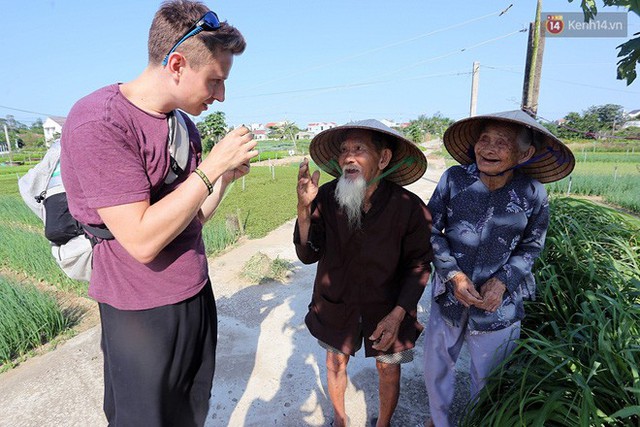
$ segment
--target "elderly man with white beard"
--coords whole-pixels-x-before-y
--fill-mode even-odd
[[[299,259],[306,264],[318,262],[312,298],[305,321],[311,333],[326,352],[327,386],[334,413],[333,426],[349,425],[345,405],[348,360],[364,345],[366,357],[374,357],[379,378],[379,412],[371,418],[371,425],[389,426],[399,398],[401,364],[413,360],[413,347],[423,328],[417,320],[417,304],[429,279],[432,250],[430,242],[431,216],[422,200],[403,186],[414,182],[424,174],[428,165],[424,154],[411,142],[394,130],[375,120],[364,120],[327,130],[315,136],[310,145],[311,157],[319,167],[337,178],[319,187],[320,171],[315,171],[311,176],[307,158],[300,165],[297,188],[298,204],[294,242]]]

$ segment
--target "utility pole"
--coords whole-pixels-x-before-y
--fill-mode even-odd
[[[5,122],[4,127],[5,135],[6,139],[9,156],[9,160],[10,162],[12,161],[11,154],[11,144],[9,136],[8,129],[6,124]]]
[[[538,0],[537,3],[535,23],[530,23],[529,30],[529,36],[527,50],[527,56],[525,68],[525,75],[523,89],[522,103],[521,108],[530,115],[535,118],[537,114],[541,72],[544,47],[545,37],[541,37],[541,16],[542,0]]]
[[[473,66],[472,79],[471,98],[470,107],[470,111],[469,116],[471,117],[476,115],[477,95],[478,90],[479,72],[479,62],[474,60]]]

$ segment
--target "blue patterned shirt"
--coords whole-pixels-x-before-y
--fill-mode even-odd
[[[515,172],[512,180],[500,189],[490,191],[480,179],[476,164],[450,167],[442,176],[428,204],[433,219],[432,242],[434,253],[434,296],[448,324],[459,326],[464,310],[469,310],[468,329],[471,333],[491,332],[505,328],[524,317],[523,299],[534,299],[536,286],[532,271],[532,265],[543,249],[549,218],[547,193],[543,185],[525,174]],[[466,274],[478,290],[488,279],[495,277],[504,283],[507,287],[502,304],[494,314],[473,306],[467,309],[456,299],[450,279],[460,272]]]

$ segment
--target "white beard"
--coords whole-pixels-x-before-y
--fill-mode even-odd
[[[339,179],[335,191],[335,196],[336,200],[340,206],[345,212],[347,216],[349,226],[351,230],[360,228],[361,224],[361,213],[363,206],[366,193],[366,180],[361,176],[359,176],[355,179],[347,179],[343,174]]]

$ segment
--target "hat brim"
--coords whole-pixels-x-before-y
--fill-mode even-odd
[[[402,186],[413,183],[422,177],[427,169],[427,160],[423,152],[412,142],[401,136],[372,125],[360,124],[347,124],[323,131],[312,139],[309,149],[311,158],[321,169],[335,177],[341,176],[342,172],[338,162],[340,152],[341,136],[345,131],[359,129],[372,131],[385,135],[392,145],[392,159],[385,170],[393,170],[383,178]]]
[[[519,110],[507,112],[469,117],[456,122],[447,129],[443,137],[445,148],[453,158],[462,164],[470,164],[475,162],[474,146],[477,141],[484,126],[489,121],[516,124],[531,129],[534,134],[534,144],[536,151],[532,158],[536,160],[517,168],[542,183],[548,183],[560,180],[571,173],[575,165],[574,155],[566,145],[526,113]]]

